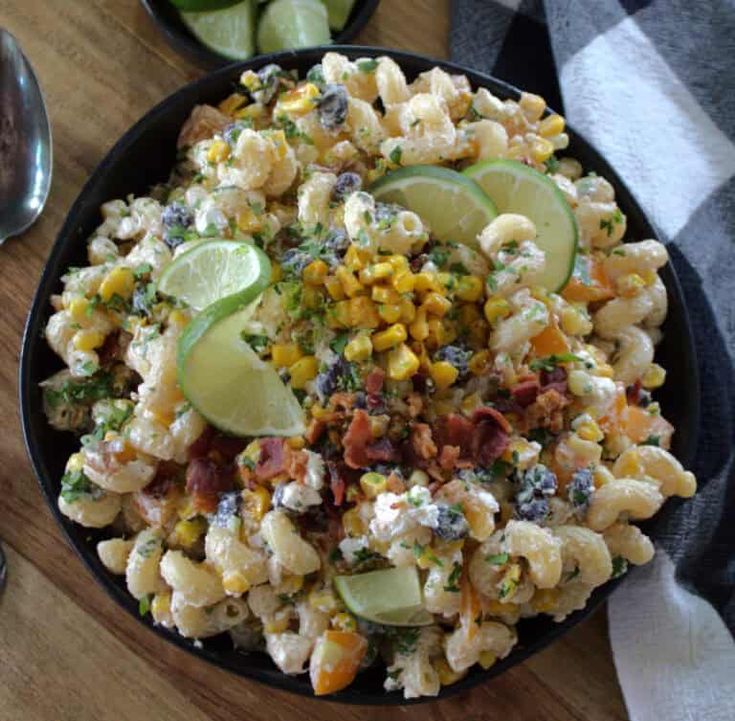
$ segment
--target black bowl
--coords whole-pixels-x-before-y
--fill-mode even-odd
[[[453,73],[465,73],[474,87],[484,86],[500,97],[518,98],[519,91],[503,82],[460,66],[408,53],[373,48],[329,46],[264,56],[219,70],[179,90],[150,111],[121,138],[91,176],[70,211],[54,245],[35,296],[26,327],[20,365],[20,403],[25,441],[32,464],[54,515],[85,564],[116,601],[130,613],[138,618],[137,602],[127,593],[123,580],[110,574],[98,560],[94,546],[106,533],[76,526],[58,512],[57,499],[65,462],[78,443],[71,434],[54,431],[44,419],[39,383],[62,366],[44,340],[43,331],[51,311],[49,296],[60,291],[60,277],[69,265],[86,265],[85,241],[101,220],[98,208],[103,202],[133,193],[144,196],[152,185],[166,179],[175,160],[177,133],[195,103],[216,102],[228,94],[242,70],[271,62],[305,73],[329,48],[353,57],[391,55],[411,78],[437,64]],[[698,375],[692,333],[678,280],[670,263],[660,273],[669,292],[669,312],[657,358],[668,369],[668,381],[659,398],[665,414],[677,427],[672,451],[687,466],[693,459],[699,418]],[[308,678],[281,675],[266,655],[237,653],[224,636],[205,640],[200,648],[174,633],[154,626],[148,616],[139,620],[171,642],[223,668],[285,690],[311,695]],[[513,652],[486,672],[476,667],[461,681],[441,690],[443,698],[493,677],[530,656],[585,618],[620,583],[617,579],[596,590],[587,607],[558,624],[546,616],[523,620],[518,627],[520,642]],[[586,167],[609,179],[616,189],[619,204],[627,216],[629,237],[638,239],[658,236],[635,200],[609,164],[579,135],[570,129],[570,153]],[[406,704],[400,694],[383,692],[383,668],[362,673],[350,688],[328,698],[345,702],[365,704]],[[662,526],[653,519],[646,529],[655,539]],[[682,499],[670,499],[667,506],[679,504]]]
[[[204,45],[189,29],[182,20],[178,10],[167,0],[140,0],[153,22],[163,34],[173,49],[186,56],[193,62],[203,68],[210,70],[237,62]],[[357,0],[343,29],[332,36],[335,43],[345,44],[352,40],[366,24],[377,8],[380,0]],[[261,62],[255,55],[252,59]]]

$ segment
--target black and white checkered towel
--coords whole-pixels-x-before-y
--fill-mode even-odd
[[[684,291],[695,334],[700,365],[702,421],[694,473],[706,482],[696,497],[673,513],[655,560],[620,587],[609,603],[610,638],[621,685],[632,721],[733,721],[735,717],[735,644],[728,630],[735,635],[735,386],[732,363],[735,346],[735,0],[453,0],[451,42],[452,58],[543,96],[601,151],[624,179],[664,236]]]

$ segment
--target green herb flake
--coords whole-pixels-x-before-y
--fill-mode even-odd
[[[447,579],[447,582],[442,589],[447,592],[457,593],[461,592],[458,584],[462,571],[462,566],[459,562],[454,562],[452,570]]]
[[[368,74],[374,73],[378,67],[378,61],[375,59],[368,59],[362,60],[356,63],[357,68],[360,72]]]
[[[138,612],[141,617],[145,616],[149,613],[151,608],[152,594],[147,594],[139,600],[138,608]]]
[[[389,160],[395,165],[400,165],[402,156],[402,149],[400,145],[394,148],[389,155]]]
[[[485,561],[492,565],[499,566],[505,565],[509,559],[509,553],[500,553],[498,554],[489,555],[485,557]]]
[[[542,370],[548,372],[552,371],[560,364],[577,361],[584,361],[581,357],[571,353],[565,353],[561,354],[554,354],[544,357],[535,359],[530,362],[529,367],[532,371],[538,371]]]

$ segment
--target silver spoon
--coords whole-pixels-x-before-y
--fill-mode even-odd
[[[18,235],[31,226],[43,209],[49,193],[52,170],[51,132],[42,93],[32,69],[14,37],[4,29],[0,28],[0,243],[12,236]]]

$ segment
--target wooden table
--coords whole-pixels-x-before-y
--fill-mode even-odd
[[[17,362],[22,329],[39,274],[65,214],[89,174],[117,138],[150,107],[201,72],[169,49],[136,0],[0,0],[0,23],[17,36],[33,64],[48,102],[54,137],[54,175],[50,198],[43,216],[23,238],[11,240],[0,249],[0,349],[1,405],[5,428],[0,437],[0,532],[9,562],[9,584],[0,601],[0,721],[198,721],[206,719],[269,721],[277,719],[361,720],[373,718],[379,711],[311,700],[276,691],[212,667],[160,639],[121,611],[93,580],[66,543],[46,507],[24,451],[17,415]],[[627,718],[612,663],[604,612],[599,612],[560,641],[526,663],[472,692],[427,706],[379,710],[382,721],[397,719],[502,719],[506,721],[611,721]],[[385,0],[357,41],[364,43],[404,48],[446,57],[449,0]]]

